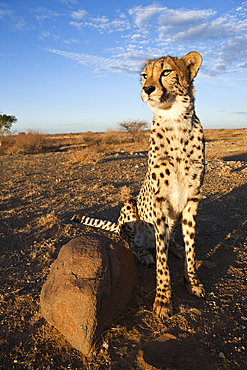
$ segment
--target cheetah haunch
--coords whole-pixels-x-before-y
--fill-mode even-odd
[[[154,116],[151,127],[147,174],[136,201],[132,199],[123,205],[117,225],[107,221],[98,220],[75,214],[72,219],[94,227],[98,227],[119,233],[121,237],[127,241],[131,250],[141,262],[148,265],[153,263],[153,257],[146,249],[156,247],[156,296],[152,309],[164,319],[172,314],[171,289],[170,277],[168,265],[168,247],[173,249],[176,254],[182,254],[171,236],[175,224],[181,218],[183,235],[185,247],[185,264],[184,271],[188,292],[199,297],[204,296],[204,289],[196,277],[195,264],[195,218],[200,197],[200,189],[203,181],[205,164],[203,131],[200,122],[195,113],[193,80],[197,74],[202,62],[202,57],[197,52],[191,52],[182,58],[168,56],[153,60],[147,60],[146,65],[141,73],[142,93],[142,100],[147,103],[153,112]]]

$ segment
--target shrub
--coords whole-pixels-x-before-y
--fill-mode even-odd
[[[143,130],[147,128],[148,126],[148,122],[143,120],[127,120],[129,121],[124,121],[118,124],[121,130],[129,132],[132,136],[134,141],[137,142],[143,141],[142,140],[143,134]]]
[[[104,141],[106,145],[116,145],[120,143],[121,141],[120,137],[119,136],[119,130],[107,129],[106,133],[104,135]]]
[[[47,146],[47,135],[39,131],[32,130],[28,130],[27,134],[23,133],[18,134],[16,138],[16,144],[19,149],[25,153],[39,152],[40,151],[44,150]]]
[[[1,135],[0,133],[0,155],[5,154],[12,154],[10,153],[9,153],[9,149],[14,145],[15,141],[15,137],[9,134],[10,135]]]
[[[0,135],[0,154],[10,154],[27,153],[31,153],[38,152],[42,151],[48,147],[48,136],[41,132],[33,130],[29,130],[28,133],[22,132],[17,135],[10,135],[12,134],[4,135]]]
[[[93,133],[89,131],[90,132],[85,133],[83,136],[83,142],[89,145],[95,145],[96,143],[98,146],[101,140],[99,137],[99,135],[95,133]]]

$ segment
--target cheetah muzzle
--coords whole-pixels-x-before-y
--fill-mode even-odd
[[[131,199],[123,205],[117,224],[106,221],[98,220],[75,214],[72,219],[79,221],[84,224],[116,232],[128,243],[130,249],[139,261],[147,265],[154,264],[153,256],[147,249],[156,247],[156,295],[153,306],[154,312],[164,319],[172,315],[171,286],[168,263],[168,248],[180,257],[185,256],[184,273],[188,292],[199,297],[204,296],[204,287],[197,279],[195,267],[195,220],[205,168],[204,145],[203,131],[200,122],[195,113],[193,81],[202,63],[202,57],[196,52],[191,52],[182,58],[168,56],[153,60],[147,60],[141,75],[142,90],[141,94],[142,100],[148,104],[154,114],[150,134],[148,160],[148,168],[144,182],[136,200]],[[176,223],[181,220],[185,248],[183,252],[173,239],[172,232]]]

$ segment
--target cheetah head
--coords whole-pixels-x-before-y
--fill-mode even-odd
[[[147,103],[151,109],[155,112],[159,109],[163,110],[167,110],[171,108],[173,104],[179,96],[189,96],[193,99],[194,95],[193,80],[197,74],[202,62],[202,58],[200,54],[196,52],[191,52],[182,58],[178,58],[169,56],[153,60],[147,60],[146,65],[141,73],[141,82],[143,87],[141,95],[143,101]]]

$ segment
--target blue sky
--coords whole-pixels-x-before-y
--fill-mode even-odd
[[[30,129],[38,129],[47,133],[60,133],[94,131],[104,131],[108,128],[115,128],[118,122],[130,119],[139,119],[152,120],[152,112],[141,100],[140,94],[141,90],[139,74],[147,58],[152,59],[165,55],[171,55],[181,57],[193,50],[202,54],[203,64],[195,80],[196,94],[196,110],[204,128],[247,128],[247,1],[222,0],[196,1],[138,1],[123,0],[113,1],[47,0],[43,1],[29,0],[0,2],[0,72],[1,78],[0,111],[6,114],[15,115],[19,121],[12,128],[18,132]]]

